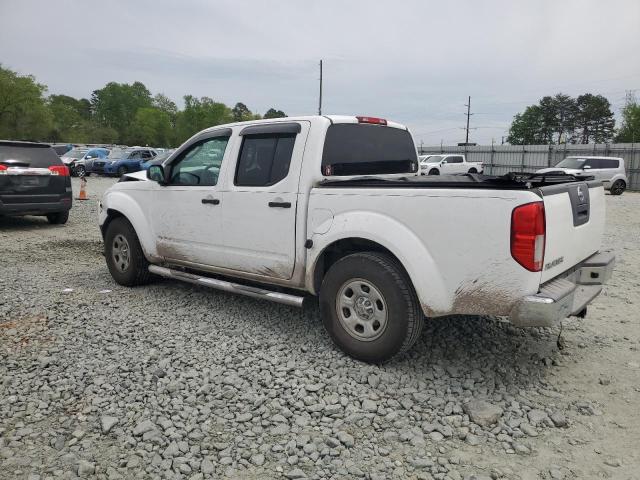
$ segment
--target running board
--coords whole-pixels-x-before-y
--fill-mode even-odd
[[[276,292],[252,286],[248,286],[231,282],[197,275],[154,265],[148,267],[149,272],[166,278],[179,280],[198,285],[221,290],[232,293],[239,294],[255,298],[269,300],[275,302],[302,308],[304,297],[284,293]]]

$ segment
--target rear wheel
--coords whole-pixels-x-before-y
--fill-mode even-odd
[[[121,167],[118,167],[117,172],[118,176],[121,176],[127,173],[127,167],[123,166],[119,166]]]
[[[59,212],[47,214],[46,217],[49,223],[52,224],[64,224],[68,221],[69,215],[69,211],[65,211],[63,212]]]
[[[411,348],[420,334],[423,324],[423,313],[407,274],[395,259],[387,255],[375,252],[363,252],[345,256],[332,265],[323,281],[320,296],[320,307],[324,325],[336,345],[347,354],[359,360],[374,363],[381,363]]]
[[[130,222],[123,217],[119,217],[110,222],[105,233],[105,255],[108,268],[115,281],[121,285],[128,286],[142,285],[149,282],[151,275],[148,269],[149,264],[145,257],[134,229]]]
[[[626,189],[626,183],[622,180],[617,180],[611,185],[610,192],[613,195],[621,195]]]
[[[432,168],[434,169],[432,169],[427,173],[430,175],[439,175],[440,173],[438,169]]]
[[[478,173],[476,168],[470,168],[468,172],[468,173],[473,174]]]

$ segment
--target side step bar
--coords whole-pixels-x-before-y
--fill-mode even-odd
[[[244,285],[222,280],[197,275],[154,265],[150,265],[148,269],[151,273],[167,278],[179,280],[194,284],[260,299],[270,300],[271,301],[301,308],[303,305],[304,297],[284,293],[276,292],[256,287]]]

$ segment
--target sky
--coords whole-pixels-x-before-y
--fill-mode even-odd
[[[315,114],[318,109],[319,59],[324,59],[323,114],[371,115],[390,119],[410,126],[418,145],[453,144],[464,140],[467,96],[471,96],[470,140],[482,144],[502,141],[515,114],[545,95],[594,93],[607,96],[618,116],[628,90],[640,90],[640,1],[636,0],[392,0],[181,0],[0,0],[0,64],[24,74],[32,74],[49,88],[49,93],[86,97],[109,82],[143,82],[154,94],[162,92],[181,105],[183,95],[207,96],[232,106],[243,101],[251,110],[262,114],[271,107],[285,111],[289,116]]]

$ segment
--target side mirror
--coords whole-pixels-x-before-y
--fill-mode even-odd
[[[161,185],[166,185],[165,176],[164,170],[162,165],[151,165],[147,171],[147,178],[160,184]]]
[[[447,160],[443,160],[441,163],[441,165],[447,164]]]

